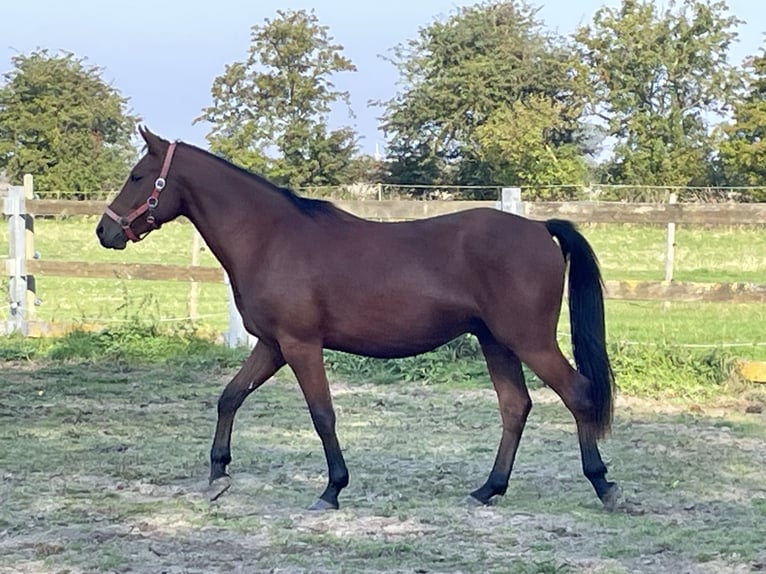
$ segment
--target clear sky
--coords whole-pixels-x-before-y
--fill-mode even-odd
[[[344,46],[344,53],[356,64],[358,72],[342,74],[335,79],[336,86],[349,91],[356,118],[351,122],[363,138],[362,149],[371,153],[382,139],[376,128],[380,109],[368,105],[369,100],[387,100],[395,94],[398,73],[392,65],[381,58],[397,44],[416,37],[418,29],[431,23],[435,18],[448,16],[459,6],[477,4],[476,0],[387,0],[367,3],[363,0],[199,0],[174,1],[148,0],[0,0],[0,72],[11,70],[11,56],[41,48],[68,50],[104,69],[104,77],[130,99],[130,106],[154,132],[170,139],[180,139],[206,148],[204,137],[210,126],[202,122],[192,127],[192,120],[211,102],[210,88],[215,77],[221,74],[226,64],[245,58],[249,44],[251,26],[275,16],[277,9],[314,9],[321,24],[328,26],[335,42]],[[619,0],[534,0],[530,3],[540,7],[539,16],[549,28],[565,35],[590,22],[595,11],[602,5],[619,5]],[[766,0],[728,0],[731,12],[746,23],[739,26],[739,42],[732,51],[732,59],[738,63],[746,56],[756,54],[764,44],[765,23],[762,16]]]

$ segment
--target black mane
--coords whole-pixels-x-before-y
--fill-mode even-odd
[[[287,199],[302,213],[310,217],[322,214],[327,215],[338,215],[340,211],[335,205],[328,201],[304,197],[299,195],[291,189],[278,186],[267,179],[251,171],[232,163],[224,158],[202,149],[195,146],[188,146],[196,149],[226,166],[235,170],[247,176],[259,184],[279,193]]]

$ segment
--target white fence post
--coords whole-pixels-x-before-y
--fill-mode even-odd
[[[27,292],[27,284],[26,261],[27,256],[26,241],[26,228],[25,189],[21,186],[9,186],[8,195],[4,200],[3,213],[8,216],[9,234],[9,253],[6,262],[6,269],[9,280],[9,314],[6,324],[6,334],[18,332],[24,336],[28,335],[29,327],[28,322],[29,314]]]
[[[190,288],[188,302],[188,311],[191,321],[197,321],[199,317],[199,298],[200,286],[198,282],[192,281],[190,284]],[[194,226],[193,233],[191,259],[191,265],[197,267],[200,265],[200,258],[202,238],[199,232]]]
[[[498,206],[500,210],[517,215],[524,216],[525,212],[524,205],[521,199],[521,187],[503,187],[501,191],[501,199]]]
[[[258,339],[247,332],[244,326],[242,318],[236,306],[228,274],[225,274],[225,283],[229,288],[229,330],[224,337],[225,342],[228,347],[234,348],[246,345],[253,349]]]
[[[27,261],[34,259],[39,259],[40,255],[35,248],[35,236],[34,225],[35,223],[33,214],[25,212],[22,216],[25,221],[25,257]],[[36,280],[33,274],[26,274],[26,305],[27,315],[26,317],[28,321],[35,321],[37,317],[36,307],[43,302],[37,297],[36,288]],[[23,175],[23,182],[24,196],[25,200],[31,200],[35,199],[34,188],[34,177],[30,174]]]
[[[675,252],[675,240],[676,226],[675,222],[669,222],[667,226],[665,262],[665,270],[664,279],[667,283],[673,281]],[[673,192],[670,194],[668,204],[674,206],[677,202],[677,193]]]

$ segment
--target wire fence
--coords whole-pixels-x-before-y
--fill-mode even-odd
[[[671,194],[675,194],[679,203],[743,203],[766,202],[766,187],[699,187],[599,184],[586,185],[568,184],[551,186],[520,186],[522,198],[525,202],[545,201],[609,201],[631,203],[665,203]],[[490,185],[452,185],[386,184],[382,183],[370,184],[357,183],[346,185],[299,187],[296,191],[305,196],[333,200],[392,200],[396,199],[439,200],[496,200],[500,198],[504,186]],[[59,190],[47,191],[35,190],[35,198],[40,199],[89,200],[109,202],[116,194],[118,190],[102,190],[86,191]],[[0,196],[4,194],[4,186],[0,184]]]
[[[591,185],[568,184],[552,186],[521,186],[521,198],[525,202],[546,201],[609,201],[631,203],[665,203],[673,193],[679,203],[743,203],[766,202],[766,187],[705,187],[618,185],[595,184]],[[335,200],[382,200],[401,199],[438,200],[496,200],[501,197],[503,186],[487,186],[396,184],[355,184],[349,185],[310,187],[298,188],[298,192],[307,196]]]

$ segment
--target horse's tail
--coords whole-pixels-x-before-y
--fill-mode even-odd
[[[544,223],[550,234],[557,239],[565,258],[569,263],[568,291],[573,352],[577,370],[591,381],[590,398],[594,407],[594,430],[599,438],[608,432],[612,423],[614,378],[606,347],[603,290],[603,284],[597,258],[590,245],[570,221],[552,219]]]

